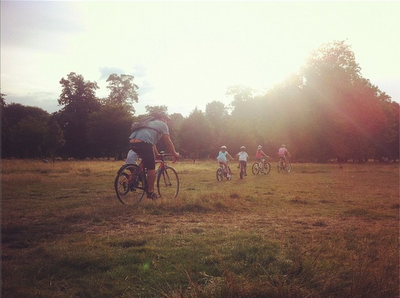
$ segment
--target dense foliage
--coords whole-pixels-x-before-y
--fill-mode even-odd
[[[261,95],[245,85],[228,87],[227,95],[234,96],[230,106],[225,106],[222,102],[214,101],[207,104],[205,112],[196,108],[189,116],[184,117],[180,114],[171,115],[171,136],[179,152],[190,158],[216,157],[220,145],[227,145],[231,155],[235,155],[243,144],[252,157],[258,144],[263,145],[264,151],[274,158],[280,145],[285,143],[296,160],[324,162],[330,159],[363,161],[372,158],[380,160],[384,157],[399,159],[399,104],[361,75],[361,70],[349,45],[340,40],[323,45],[311,54],[307,62],[299,71]],[[51,115],[41,109],[13,103],[5,105],[5,95],[2,93],[2,157],[32,158],[60,156],[64,158],[124,157],[128,149],[127,139],[131,122],[136,119],[134,105],[139,99],[136,91],[139,87],[133,83],[134,76],[111,74],[108,79],[110,93],[108,98],[97,98],[95,92],[98,87],[96,82],[85,81],[83,77],[72,72],[65,78],[60,79],[62,90],[58,102],[62,109]],[[166,106],[146,106],[147,111],[168,110]]]

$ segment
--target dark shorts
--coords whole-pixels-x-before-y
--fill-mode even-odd
[[[247,166],[247,162],[245,161],[239,161],[239,162],[242,166],[246,168]]]
[[[143,163],[145,168],[149,170],[154,170],[155,168],[155,158],[154,154],[153,147],[152,145],[147,143],[142,142],[140,143],[136,143],[130,144],[132,150],[138,154],[142,160]]]

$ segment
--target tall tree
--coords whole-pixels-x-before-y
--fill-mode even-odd
[[[182,147],[181,135],[182,125],[185,118],[182,114],[178,113],[174,113],[169,116],[170,117],[170,121],[168,123],[170,134],[170,136],[174,143],[175,147],[178,152],[180,152]]]
[[[323,45],[313,53],[308,61],[301,71],[303,82],[301,88],[309,99],[308,109],[310,113],[309,131],[314,136],[313,148],[319,148],[312,153],[321,161],[333,156],[363,160],[372,154],[369,150],[374,133],[382,123],[382,114],[378,104],[379,100],[376,88],[360,75],[361,68],[356,62],[354,53],[344,41],[336,41],[331,43]]]
[[[64,136],[62,131],[60,127],[56,121],[52,120],[51,119],[47,126],[47,132],[44,139],[44,146],[46,154],[46,156],[49,156],[53,161],[54,163],[56,155],[56,154],[58,150],[64,146],[65,142]]]
[[[59,104],[64,106],[61,111],[60,111],[55,114],[55,118],[64,132],[64,136],[66,141],[65,145],[62,149],[62,154],[65,156],[69,156],[80,159],[94,155],[93,149],[90,145],[87,139],[87,125],[90,114],[99,110],[101,106],[99,101],[96,97],[95,92],[98,87],[97,82],[85,81],[82,75],[78,75],[73,72],[67,75],[67,79],[61,78],[60,83],[62,86],[62,91],[58,100]]]
[[[93,154],[97,157],[115,157],[118,159],[125,158],[129,148],[129,144],[128,140],[130,133],[130,128],[133,120],[132,116],[127,109],[120,105],[106,104],[99,110],[90,114],[88,121],[88,140],[94,149]]]
[[[209,153],[210,144],[211,136],[211,128],[205,117],[204,113],[200,110],[196,108],[183,122],[181,128],[181,145],[184,153],[194,160],[200,157],[206,157]]]
[[[131,110],[133,115],[135,112],[135,108],[134,110],[133,104],[138,102],[138,96],[137,89],[140,89],[137,85],[133,83],[134,76],[124,74],[118,75],[114,73],[109,76],[107,80],[108,84],[107,88],[111,91],[110,92],[108,99],[109,102],[119,105],[127,106]]]
[[[156,112],[163,112],[167,114],[168,112],[168,107],[164,105],[160,105],[154,106],[146,105],[145,107],[147,114],[150,114]]]
[[[222,141],[221,139],[224,134],[227,125],[227,121],[229,117],[228,110],[224,103],[217,101],[213,101],[207,104],[206,107],[205,117],[210,124],[212,129],[212,139],[210,139],[210,144],[218,144]]]
[[[232,116],[241,117],[241,118],[250,116],[248,112],[247,114],[248,101],[252,99],[254,96],[254,89],[246,86],[237,85],[239,86],[232,86],[228,87],[226,94],[226,95],[231,96],[229,95],[233,96],[233,100],[231,103],[232,109]]]

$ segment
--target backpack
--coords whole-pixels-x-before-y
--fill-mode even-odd
[[[137,121],[133,122],[131,126],[131,133],[140,129],[145,128],[151,129],[155,131],[160,134],[162,133],[158,130],[154,128],[148,126],[149,122],[156,120],[156,118],[152,116],[145,116],[147,117],[143,117]]]

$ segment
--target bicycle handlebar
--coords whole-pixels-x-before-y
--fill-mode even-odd
[[[175,155],[174,155],[170,153],[166,153],[162,151],[160,153],[159,151],[159,155],[161,158],[155,161],[158,162],[164,162],[164,157],[170,157],[170,156],[174,157],[174,161],[172,162],[175,163],[178,159],[179,158],[175,158]]]

